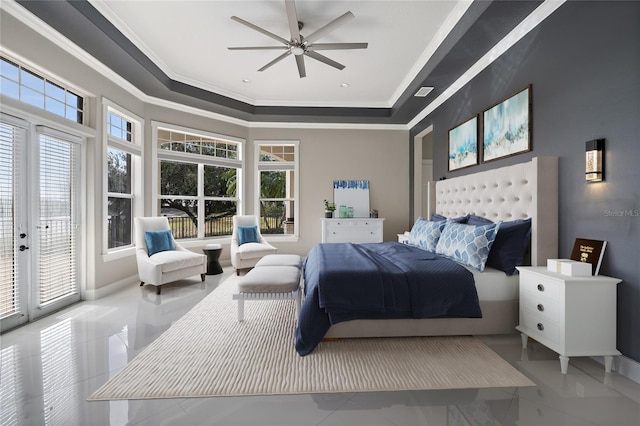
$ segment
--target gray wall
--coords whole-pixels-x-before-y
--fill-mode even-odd
[[[626,356],[640,362],[640,182],[640,19],[640,2],[567,2],[552,15],[411,131],[411,137],[433,123],[434,128],[433,156],[434,160],[434,179],[455,176],[527,161],[534,156],[559,156],[560,219],[559,234],[559,256],[568,258],[576,237],[606,240],[608,244],[600,273],[624,279],[618,286],[618,318],[617,347]],[[453,173],[447,173],[447,135],[450,128],[528,85],[533,84],[533,115],[532,152],[484,164]],[[596,138],[606,138],[606,181],[587,185],[584,179],[584,161],[585,141]]]

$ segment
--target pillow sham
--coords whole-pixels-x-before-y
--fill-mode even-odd
[[[240,246],[246,243],[255,243],[259,242],[257,226],[238,226],[238,242]]]
[[[409,235],[408,242],[409,244],[417,246],[427,251],[434,252],[443,228],[445,227],[446,221],[429,221],[420,216],[414,224]]]
[[[175,250],[175,244],[174,246],[171,230],[149,231],[145,231],[145,240],[147,247],[148,255],[151,256],[159,252],[166,251],[170,251]]]
[[[528,248],[531,235],[531,218],[502,222],[497,234],[485,265],[502,271],[510,276],[517,273],[516,266],[522,265],[524,257]],[[487,219],[475,216],[471,216],[468,223],[477,224],[482,224],[493,223]]]
[[[456,223],[452,221],[447,221],[440,238],[436,246],[436,253],[448,257],[472,267],[482,272],[484,271],[488,256],[500,226],[500,222],[479,226]]]
[[[435,213],[434,212],[431,216],[431,220],[434,221],[440,221],[447,220],[448,218],[442,215]],[[466,216],[459,216],[461,217],[450,219],[455,222],[460,223],[467,223],[467,221],[469,217],[469,215],[464,215]]]

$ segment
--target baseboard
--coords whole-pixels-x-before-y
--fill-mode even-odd
[[[85,290],[83,294],[83,300],[95,300],[106,296],[114,293],[132,285],[139,285],[140,281],[137,274],[99,288],[94,290]]]
[[[612,370],[617,372],[619,374],[626,377],[635,382],[640,384],[640,363],[632,359],[625,356],[616,356],[613,363]],[[595,361],[603,365],[604,365],[604,358],[600,356],[598,357],[592,357]]]

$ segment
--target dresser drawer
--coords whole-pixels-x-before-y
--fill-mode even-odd
[[[521,294],[527,293],[535,297],[539,296],[540,297],[549,299],[559,303],[564,300],[564,286],[562,282],[559,282],[551,278],[529,273],[521,273],[520,280],[520,288]]]
[[[367,219],[369,218],[353,219],[324,219],[323,223],[322,242],[333,243],[371,243],[383,241],[383,219]]]
[[[562,339],[562,335],[560,327],[545,316],[526,309],[520,309],[520,327],[525,329],[527,335],[536,340],[541,340],[541,343],[548,345],[551,349],[556,350],[560,346]]]
[[[382,224],[379,222],[373,222],[365,220],[355,220],[343,221],[338,219],[327,223],[326,227],[330,230],[354,229],[358,229],[369,228],[374,229],[381,228]]]

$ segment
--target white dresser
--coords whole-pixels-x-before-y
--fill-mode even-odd
[[[546,267],[516,267],[520,271],[519,286],[520,294],[519,325],[515,328],[521,332],[523,349],[527,347],[528,336],[559,354],[562,374],[566,374],[570,357],[581,356],[604,356],[605,364],[605,371],[610,372],[614,355],[621,355],[616,348],[616,314],[617,304],[616,285],[622,280],[603,276],[574,277],[548,271]]]
[[[383,218],[354,218],[346,219],[340,218],[326,219],[322,218],[322,243],[374,243],[383,241]]]

